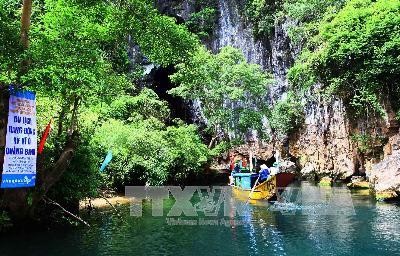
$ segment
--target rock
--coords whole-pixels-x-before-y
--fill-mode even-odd
[[[364,176],[354,176],[351,178],[351,182],[347,184],[347,188],[348,187],[351,189],[368,189],[370,188],[370,184],[366,179]]]
[[[185,20],[189,19],[190,15],[195,12],[194,3],[194,1],[188,0],[158,0],[155,2],[158,10],[163,14],[177,18],[181,18],[181,19]]]
[[[279,166],[279,168],[280,172],[295,173],[296,173],[297,168],[295,163],[290,161],[282,161]]]
[[[390,199],[397,196],[397,194],[400,194],[400,154],[398,153],[387,156],[384,160],[377,164],[373,165],[370,180],[374,188],[376,193],[376,197],[380,199]]]
[[[331,186],[332,184],[332,178],[328,177],[324,177],[320,180],[319,185],[322,186]]]
[[[378,200],[389,200],[394,199],[398,197],[398,194],[396,192],[392,191],[389,190],[389,191],[376,192],[375,194],[375,198]]]
[[[384,151],[384,155],[385,157],[392,154],[392,146],[389,142],[388,144],[384,146],[383,151]]]
[[[363,176],[352,176],[351,178],[351,182],[353,183],[357,182],[361,182],[366,181],[366,178]]]
[[[347,178],[353,175],[355,163],[350,132],[350,125],[343,102],[339,99],[334,99],[328,102],[324,101],[321,97],[314,97],[316,100],[308,102],[305,107],[305,123],[302,129],[290,139],[290,153],[297,158],[307,159],[307,162],[302,171],[302,174],[308,174],[312,172],[319,176],[323,176],[327,175],[341,179]],[[310,97],[314,94],[310,90]],[[314,90],[318,90],[317,86]]]
[[[313,164],[307,164],[300,172],[303,177],[310,178],[314,178],[315,176],[315,170]]]
[[[355,182],[351,182],[347,184],[348,187],[352,189],[369,189],[370,187],[370,183],[366,181],[353,181]]]

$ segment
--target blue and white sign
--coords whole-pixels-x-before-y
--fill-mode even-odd
[[[35,92],[11,90],[9,102],[9,110],[6,140],[6,144],[1,185],[1,188],[12,188],[31,187],[35,186],[36,174],[37,144],[37,132],[36,113]]]

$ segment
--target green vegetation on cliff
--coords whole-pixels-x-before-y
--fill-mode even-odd
[[[317,32],[313,37],[308,39],[308,43],[295,65],[290,71],[289,76],[293,84],[297,87],[307,88],[316,83],[323,84],[325,93],[340,96],[357,114],[362,115],[370,113],[384,114],[382,103],[387,95],[397,105],[400,93],[395,81],[399,81],[400,65],[399,55],[400,51],[400,0],[380,0],[376,1],[352,0],[347,2],[340,10],[329,8],[323,17],[318,23]]]
[[[262,71],[258,65],[252,64],[248,64],[240,50],[230,47],[224,47],[218,54],[214,55],[202,47],[187,61],[177,66],[178,71],[170,77],[174,82],[179,83],[179,86],[171,90],[171,93],[182,97],[189,100],[199,100],[202,111],[207,121],[208,126],[211,130],[214,138],[224,138],[229,141],[229,134],[239,135],[238,139],[242,140],[250,128],[259,131],[262,136],[263,130],[262,121],[269,108],[263,98],[271,81],[271,77]]]

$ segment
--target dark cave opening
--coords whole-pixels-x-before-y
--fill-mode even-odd
[[[173,83],[169,77],[172,74],[177,70],[172,66],[167,67],[159,67],[152,70],[150,74],[152,82],[151,83],[151,88],[156,92],[160,99],[165,100],[168,104],[171,111],[171,120],[177,118],[181,119],[189,124],[193,123],[192,118],[191,111],[188,103],[181,98],[170,94],[167,92],[178,85]]]
[[[266,160],[257,159],[259,160],[257,160],[257,164],[256,168],[259,169],[260,166],[264,164],[268,167],[273,167],[273,166],[276,161],[276,159],[273,155],[272,157]]]

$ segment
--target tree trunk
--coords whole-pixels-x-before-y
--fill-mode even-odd
[[[37,174],[37,182],[35,188],[5,189],[3,197],[3,203],[2,207],[8,210],[13,220],[19,224],[23,224],[32,219],[33,219],[36,208],[41,201],[52,186],[60,179],[62,175],[67,169],[74,153],[76,138],[78,134],[75,128],[77,114],[77,109],[79,104],[79,100],[75,100],[71,122],[71,127],[67,136],[67,140],[61,153],[59,158],[53,166],[45,169],[38,169]]]
[[[216,136],[212,138],[208,146],[208,149],[211,149],[213,146],[215,142],[218,137],[219,136]]]
[[[24,50],[27,50],[29,47],[29,32],[31,23],[32,5],[32,0],[23,0],[22,12],[21,19],[21,25],[20,40]],[[25,74],[28,70],[29,65],[30,63],[29,59],[23,59],[21,63],[21,75]]]
[[[55,164],[51,167],[38,172],[37,176],[38,178],[38,183],[32,195],[32,202],[29,208],[29,216],[33,217],[36,207],[46,194],[53,185],[58,181],[59,181],[62,175],[67,169],[72,158],[74,154],[75,143],[74,142],[77,134],[75,131],[65,146],[64,150]]]
[[[25,48],[23,49],[28,49],[29,45],[29,33],[31,21],[32,5],[32,0],[23,0],[22,12],[21,19],[21,36],[20,34],[22,46]]]
[[[2,174],[3,167],[5,150],[6,142],[6,134],[8,118],[9,96],[9,92],[6,86],[1,86],[0,89],[0,169]],[[4,191],[5,190],[0,189],[0,198],[2,198]],[[1,203],[0,207],[3,208],[3,201],[1,201]]]

